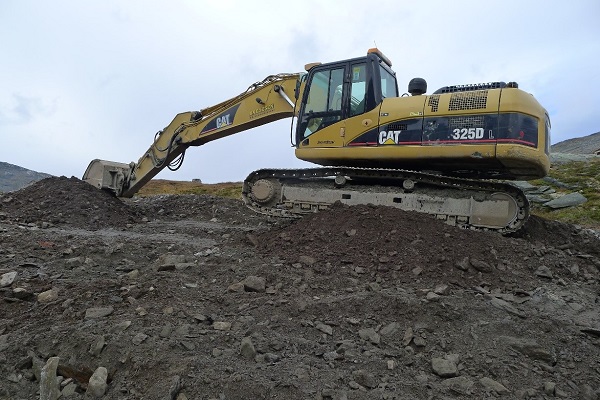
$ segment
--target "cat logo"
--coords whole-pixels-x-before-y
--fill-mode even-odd
[[[398,144],[399,135],[403,131],[399,130],[395,130],[393,131],[382,131],[379,133],[378,142],[381,145],[389,145]]]
[[[230,114],[227,114],[220,117],[216,118],[216,129],[230,125],[232,123],[230,120]]]

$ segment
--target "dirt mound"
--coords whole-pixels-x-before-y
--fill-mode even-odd
[[[137,216],[135,211],[127,205],[107,192],[99,190],[75,177],[67,178],[63,176],[46,178],[18,191],[6,194],[0,197],[0,212],[10,216],[10,221],[27,224],[31,223],[41,225],[68,225],[79,228],[94,229],[109,227],[124,227],[129,223],[134,222]]]
[[[408,212],[389,207],[359,206],[350,207],[339,205],[328,211],[307,216],[290,224],[259,235],[259,247],[264,254],[276,255],[286,262],[297,263],[303,259],[333,271],[345,266],[361,272],[376,275],[392,271],[395,279],[403,283],[410,283],[417,275],[432,285],[450,282],[463,287],[475,286],[483,283],[487,286],[509,290],[523,289],[530,290],[540,283],[531,271],[550,263],[559,267],[567,261],[557,258],[550,261],[539,256],[553,250],[568,250],[564,257],[569,258],[569,254],[583,256],[576,262],[592,270],[596,269],[589,260],[600,251],[600,241],[574,226],[532,217],[527,228],[516,237],[505,237],[496,233],[456,229],[428,215]],[[569,275],[569,271],[563,268],[559,275]]]

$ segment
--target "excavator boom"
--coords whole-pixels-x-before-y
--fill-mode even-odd
[[[135,193],[164,168],[177,169],[183,159],[184,153],[189,146],[199,146],[218,139],[284,118],[293,117],[295,104],[290,97],[296,90],[302,73],[288,73],[268,76],[264,80],[255,83],[242,93],[226,101],[199,111],[179,113],[167,127],[157,133],[153,143],[136,163],[125,164],[96,159],[91,162],[83,176],[83,180],[101,189],[109,190],[119,197],[132,197]]]

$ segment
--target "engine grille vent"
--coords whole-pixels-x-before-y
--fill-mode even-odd
[[[448,122],[449,124],[449,129],[464,128],[481,128],[485,127],[484,124],[484,116],[458,116],[454,117],[450,117]]]
[[[388,130],[392,131],[405,131],[409,128],[407,128],[407,124],[398,123],[388,124]]]
[[[437,90],[432,94],[439,94],[480,90],[499,89],[507,87],[513,87],[517,88],[518,84],[515,82],[510,82],[507,84],[504,82],[491,82],[489,83],[483,83],[463,85],[446,86]]]
[[[436,112],[438,111],[439,99],[439,95],[433,95],[429,97],[428,106],[432,107],[431,108],[431,112]]]
[[[453,93],[451,96],[448,109],[449,111],[460,110],[485,109],[487,105],[487,100],[488,90],[477,90],[479,91],[461,92]]]

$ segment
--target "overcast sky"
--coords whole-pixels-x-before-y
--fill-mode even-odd
[[[533,94],[551,114],[553,143],[600,131],[600,0],[488,0],[424,0],[420,2],[396,0],[363,1],[272,0],[158,1],[90,0],[2,0],[0,10],[0,161],[55,175],[81,177],[92,158],[123,162],[136,161],[150,145],[155,133],[167,125],[178,112],[202,109],[233,96],[272,73],[303,71],[304,64],[315,61],[327,62],[361,56],[375,43],[392,61],[402,92],[412,77],[426,78],[430,92],[447,85],[497,81],[517,81],[522,89]],[[312,165],[296,160],[289,141],[291,120],[283,120],[189,150],[183,167],[178,172],[161,172],[159,178],[181,180],[199,178],[208,183],[243,180],[251,170],[267,167],[308,167]]]

